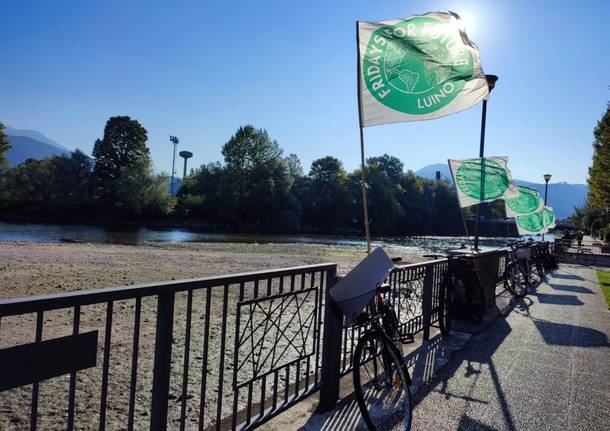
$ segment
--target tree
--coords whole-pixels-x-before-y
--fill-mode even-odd
[[[293,220],[287,224],[294,228],[299,224],[293,222],[298,219],[301,209],[290,192],[294,178],[289,175],[289,168],[298,171],[298,158],[289,156],[291,166],[287,167],[284,160],[281,156],[283,152],[276,141],[271,139],[265,129],[255,129],[251,124],[239,128],[223,147],[222,151],[225,161],[226,170],[221,177],[226,181],[222,188],[227,191],[220,199],[224,201],[232,201],[233,213],[238,221],[249,226],[253,225],[265,229],[275,229],[285,220]],[[210,199],[206,197],[207,203],[211,204]],[[278,217],[281,212],[286,217]]]
[[[366,162],[369,167],[377,166],[379,172],[385,175],[390,182],[390,183],[395,184],[399,183],[401,176],[403,173],[404,164],[397,157],[391,156],[387,154],[383,154],[382,156],[372,157],[368,158]]]
[[[109,207],[117,209],[122,213],[127,209],[135,210],[141,204],[136,201],[142,197],[143,190],[150,185],[144,181],[144,177],[151,175],[151,163],[147,146],[147,131],[139,122],[127,116],[118,116],[109,118],[105,126],[103,139],[96,140],[92,154],[95,160],[94,176],[95,180],[95,196]],[[126,188],[126,184],[136,188]]]
[[[589,176],[588,181],[591,204],[594,207],[602,209],[610,208],[610,103],[606,112],[598,123],[594,130],[594,140],[593,144],[594,152],[591,166],[589,169]]]
[[[53,194],[56,200],[56,204],[59,209],[60,213],[74,213],[81,211],[88,210],[92,202],[91,195],[91,183],[93,168],[93,160],[78,149],[68,155],[64,155],[57,157],[53,157],[51,160],[55,181],[55,191]]]
[[[147,158],[141,158],[132,165],[122,167],[116,185],[116,194],[113,203],[114,210],[120,214],[155,217],[170,214],[175,205],[175,198],[169,194],[169,187],[170,177],[165,174],[155,175],[152,171],[152,166]]]
[[[350,217],[353,201],[352,196],[347,186],[347,175],[340,160],[330,156],[315,160],[312,164],[309,174],[311,178],[310,188],[307,201],[302,203],[306,214],[306,221],[308,225],[325,229],[331,229],[344,228],[350,224]]]
[[[256,129],[250,125],[239,127],[237,131],[223,147],[222,151],[227,167],[231,170],[245,174],[252,173],[255,169],[281,157],[282,151],[279,147],[277,141],[270,139],[266,130],[262,129]]]
[[[6,159],[5,154],[10,148],[11,150],[11,145],[5,132],[5,128],[4,124],[0,121],[0,174],[2,174],[3,168],[6,169],[9,162]]]
[[[295,179],[303,176],[304,172],[300,160],[296,154],[291,153],[286,157],[284,158],[284,162],[288,174],[291,178]]]

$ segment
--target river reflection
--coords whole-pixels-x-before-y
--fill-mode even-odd
[[[250,243],[302,243],[319,244],[365,246],[364,239],[334,236],[302,235],[262,235],[258,234],[210,233],[182,229],[134,228],[114,228],[102,226],[82,225],[68,225],[0,222],[0,241],[37,242],[58,242],[67,241],[130,245],[138,245],[154,242],[178,243],[189,242],[227,242]],[[440,250],[452,247],[458,247],[462,244],[468,245],[468,238],[464,237],[429,236],[414,236],[410,237],[399,237],[377,238],[373,241],[373,246],[393,246],[405,249],[422,250]],[[485,247],[497,247],[506,243],[510,238],[481,238],[481,245]],[[553,235],[547,235],[544,239],[553,240]]]

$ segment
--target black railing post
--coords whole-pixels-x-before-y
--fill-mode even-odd
[[[428,264],[425,268],[425,272],[423,288],[422,308],[423,328],[423,337],[424,341],[429,340],[430,332],[430,328],[432,321],[432,301],[433,291],[434,269],[434,264]]]
[[[167,419],[171,364],[172,335],[173,331],[174,297],[174,292],[169,293],[163,293],[158,295],[157,315],[155,349],[151,411],[150,431],[163,431],[167,429]]]
[[[320,401],[318,409],[322,412],[333,408],[337,401],[339,396],[341,357],[342,320],[342,314],[330,296],[330,288],[336,283],[336,267],[327,271],[327,282],[325,294],[325,299],[323,325],[322,352],[321,378]]]

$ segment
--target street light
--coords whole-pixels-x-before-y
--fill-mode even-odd
[[[172,167],[171,180],[170,189],[170,193],[173,197],[174,193],[174,184],[175,166],[176,146],[178,145],[179,141],[179,140],[176,136],[170,135],[170,138],[169,136],[170,141],[173,145],[173,152]]]
[[[481,158],[481,184],[480,182],[481,197],[484,198],[484,162],[483,164],[486,121],[487,102],[489,95],[483,99],[481,127],[480,144],[479,158]],[[477,207],[476,223],[475,232],[474,249],[479,251],[479,237],[480,215],[480,210],[481,202]],[[485,76],[490,94],[495,87],[495,85],[498,80],[498,76],[489,74]]]
[[[548,184],[553,175],[549,174],[545,174],[543,177],[545,181],[545,192],[544,203],[546,207],[547,201]]]
[[[547,196],[548,188],[548,184],[552,176],[551,174],[544,174],[543,179],[544,177],[545,185],[544,204],[545,208],[547,204]],[[542,235],[542,241],[544,241],[544,232]]]
[[[184,164],[183,177],[183,181],[186,176],[187,168],[187,160],[193,156],[193,153],[189,151],[181,151],[179,154],[180,157],[184,158]]]

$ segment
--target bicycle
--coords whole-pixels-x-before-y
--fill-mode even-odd
[[[524,297],[527,293],[529,285],[529,275],[526,269],[521,263],[522,260],[528,258],[530,250],[526,248],[518,247],[522,243],[518,241],[514,241],[507,244],[509,248],[506,258],[506,264],[504,272],[504,288],[508,290],[516,297],[520,298]]]
[[[537,245],[531,241],[526,242],[520,241],[516,241],[515,243],[517,247],[516,251],[517,253],[517,258],[526,272],[529,286],[531,288],[540,284],[545,275],[544,268],[541,261],[537,256]]]
[[[395,428],[400,425],[404,431],[410,430],[412,418],[412,401],[409,387],[412,383],[402,352],[402,344],[415,342],[412,334],[400,335],[399,322],[387,296],[392,289],[388,284],[380,284],[377,288],[373,299],[365,311],[356,316],[356,324],[369,326],[357,343],[353,359],[353,384],[358,407],[369,430],[374,431]]]
[[[485,314],[484,293],[478,274],[475,259],[471,256],[457,255],[449,253],[444,255],[436,254],[423,255],[429,257],[436,259],[441,258],[448,258],[448,264],[447,269],[443,272],[439,292],[439,326],[442,334],[446,335],[450,332],[453,315],[453,310],[456,304],[462,304],[469,310],[470,318],[474,323],[479,324],[483,319]]]
[[[557,261],[555,255],[550,252],[552,246],[550,242],[540,242],[537,247],[537,256],[540,260],[545,274],[550,272],[553,269],[557,269]]]

